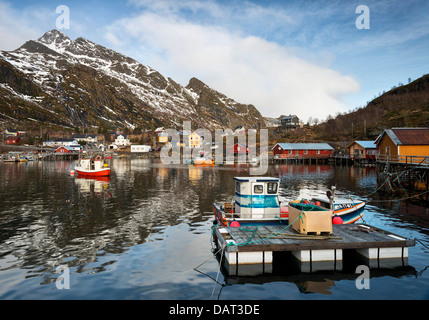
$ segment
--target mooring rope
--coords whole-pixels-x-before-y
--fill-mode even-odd
[[[219,284],[218,280],[222,264],[224,253],[227,247],[234,246],[244,246],[250,244],[254,244],[274,237],[280,234],[289,227],[296,221],[300,218],[302,219],[302,211],[299,216],[290,224],[278,232],[273,234],[268,237],[259,240],[251,241],[256,234],[259,228],[254,229],[250,229],[242,227],[238,228],[243,231],[248,231],[252,232],[252,236],[244,243],[237,244],[233,242],[228,243],[224,242],[220,248],[216,252],[212,254],[212,256],[193,269],[196,271],[202,273],[198,269],[203,265],[214,258],[217,254],[221,253],[217,274],[215,279],[209,276],[215,283],[212,292],[210,300],[212,300],[215,290],[217,284]],[[213,237],[215,226],[212,226],[211,231]]]
[[[216,288],[216,284],[218,283],[218,278],[220,273],[223,257],[224,255],[224,251],[226,247],[226,243],[224,243],[221,249],[222,251],[219,264],[216,278],[214,286],[212,292],[210,300],[214,299],[213,298],[214,293]]]

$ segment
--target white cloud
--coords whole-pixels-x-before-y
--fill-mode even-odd
[[[38,30],[42,20],[40,13],[32,15],[26,10],[19,11],[12,8],[8,3],[0,2],[0,50],[6,50],[8,51],[17,49],[27,41],[36,37],[40,37],[42,31]],[[40,23],[35,24],[36,20]]]
[[[114,40],[119,39],[129,46],[132,42],[134,47],[143,48],[140,52],[129,53],[144,64],[147,64],[184,85],[194,76],[215,89],[242,103],[253,103],[264,116],[276,117],[282,114],[295,113],[305,121],[311,116],[325,119],[327,115],[348,110],[341,102],[342,97],[350,93],[359,92],[360,86],[355,80],[332,70],[307,61],[295,55],[295,51],[255,36],[244,35],[241,31],[234,33],[214,24],[202,24],[189,21],[164,8],[163,15],[146,11],[135,17],[118,21],[111,25],[106,32],[107,40],[112,39],[112,44],[119,44]],[[126,44],[120,49],[127,54]]]

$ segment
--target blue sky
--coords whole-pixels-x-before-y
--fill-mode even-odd
[[[254,104],[264,116],[276,117],[282,114],[296,114],[305,122],[311,117],[323,120],[329,115],[345,112],[363,106],[377,95],[400,83],[408,83],[409,78],[414,80],[429,72],[429,1],[425,0],[349,0],[299,1],[279,0],[275,1],[201,0],[162,0],[94,1],[90,0],[56,1],[21,0],[17,1],[0,0],[0,50],[13,50],[29,39],[37,39],[47,31],[56,28],[56,6],[65,5],[70,8],[70,29],[60,30],[73,39],[81,36],[127,55],[184,85],[193,77],[197,77],[208,85],[240,102]],[[359,30],[355,23],[360,14],[355,11],[360,4],[369,8],[370,29]]]

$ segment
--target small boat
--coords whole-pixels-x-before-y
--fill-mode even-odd
[[[215,161],[212,159],[208,159],[201,157],[193,160],[195,166],[213,166],[215,165]]]
[[[12,156],[4,160],[4,162],[23,163],[25,163],[29,161],[27,158],[23,157],[20,156],[20,155],[16,156],[18,157]]]
[[[362,218],[365,205],[364,201],[355,201],[335,198],[335,187],[332,188],[333,192],[327,191],[328,199],[314,197],[311,201],[305,200],[296,200],[290,201],[284,205],[279,200],[279,179],[267,177],[235,177],[235,198],[232,202],[218,203],[213,203],[213,210],[215,218],[215,223],[222,226],[230,226],[234,222],[241,226],[244,225],[262,225],[289,224],[289,214],[297,210],[305,211],[328,212],[334,224],[350,224]],[[337,220],[337,216],[342,219]]]
[[[105,177],[110,176],[111,170],[108,164],[103,160],[101,156],[97,156],[96,158],[80,159],[75,167],[76,172],[79,176],[88,177]]]
[[[229,226],[234,222],[240,225],[271,225],[282,224],[287,225],[288,221],[288,207],[281,207],[278,194],[279,192],[279,179],[267,177],[235,177],[235,199],[230,203],[213,203],[213,210],[215,218],[215,223],[222,226]]]
[[[335,187],[332,187],[332,192],[328,190],[326,198],[320,197],[313,197],[310,201],[306,200],[298,200],[290,201],[290,203],[297,203],[312,204],[322,208],[327,209],[333,210],[334,216],[340,217],[344,224],[351,224],[362,218],[364,213],[365,202],[361,201],[355,201],[351,199],[337,198],[335,195]]]

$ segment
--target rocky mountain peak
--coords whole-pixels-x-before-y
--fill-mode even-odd
[[[52,49],[56,49],[63,48],[71,44],[71,39],[63,33],[55,29],[45,33],[44,35],[37,40],[37,42],[41,43],[47,46]]]
[[[100,131],[126,127],[132,130],[139,128],[151,129],[159,127],[180,127],[183,121],[192,121],[196,127],[215,128],[234,128],[240,125],[255,127],[262,117],[254,106],[240,104],[211,88],[196,78],[192,78],[186,88],[169,78],[131,58],[81,37],[73,41],[59,30],[51,30],[35,41],[29,40],[20,48],[11,52],[0,52],[0,64],[4,72],[0,74],[0,93],[4,98],[0,103],[0,121],[14,119],[18,122],[28,122],[33,125],[38,122],[49,122],[64,128],[91,127]]]

